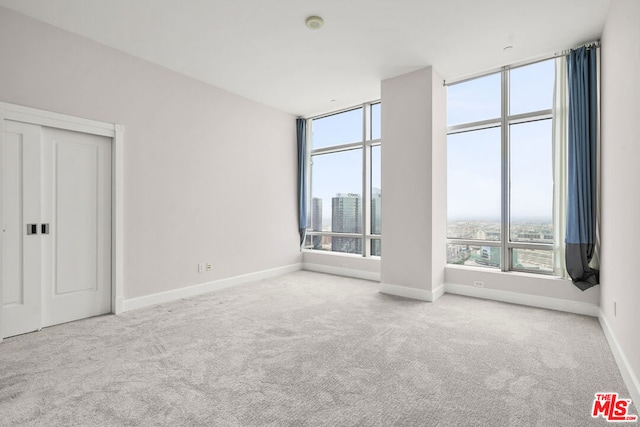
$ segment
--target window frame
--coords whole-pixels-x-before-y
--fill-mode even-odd
[[[307,225],[306,236],[318,236],[359,238],[362,242],[362,254],[357,254],[342,252],[325,251],[308,247],[305,242],[302,250],[317,253],[329,253],[342,256],[361,256],[365,258],[381,258],[381,256],[371,255],[372,242],[376,240],[382,241],[382,234],[371,234],[371,218],[372,188],[371,184],[372,172],[372,147],[382,146],[382,138],[372,139],[372,131],[371,110],[373,105],[382,105],[379,99],[354,106],[311,117],[306,118],[307,138],[307,163],[308,167],[307,192],[307,212],[309,212],[309,220]],[[358,149],[362,149],[362,190],[361,201],[362,233],[347,233],[323,231],[314,231],[310,229],[313,222],[312,194],[313,168],[313,156],[338,153]],[[313,149],[313,121],[339,114],[362,108],[362,137],[360,141],[352,142]]]
[[[484,130],[496,127],[500,128],[501,142],[501,241],[447,238],[446,245],[457,245],[498,247],[501,249],[499,270],[503,272],[512,271],[554,276],[553,267],[551,271],[547,271],[513,266],[513,249],[550,251],[553,257],[558,256],[555,252],[553,243],[517,242],[512,242],[510,238],[511,224],[510,208],[511,204],[510,183],[511,174],[510,169],[510,126],[525,123],[529,123],[542,120],[553,120],[553,108],[533,111],[517,114],[510,114],[510,71],[519,68],[546,61],[550,61],[554,58],[547,58],[523,64],[502,67],[500,70],[452,83],[447,83],[447,86],[465,82],[493,74],[500,74],[501,82],[501,117],[447,126],[447,136],[460,133]],[[552,225],[557,214],[554,207],[552,219]]]

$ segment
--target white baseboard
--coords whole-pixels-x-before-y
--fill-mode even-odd
[[[601,309],[598,318],[605,335],[613,354],[626,386],[637,411],[640,411],[640,382],[636,374],[631,367],[610,326],[606,319]]]
[[[432,291],[433,301],[435,301],[440,298],[440,297],[446,293],[446,289],[443,283],[439,287]]]
[[[124,310],[124,298],[120,296],[121,297],[116,297],[113,302],[112,313],[115,314],[120,314],[125,311]]]
[[[273,277],[300,270],[302,269],[302,264],[291,265],[247,274],[205,283],[199,284],[177,289],[124,300],[122,304],[123,312],[172,301],[208,293],[249,282]]]
[[[304,262],[301,269],[305,270],[342,276],[374,281],[380,281],[380,273],[354,269],[310,263]]]
[[[421,289],[413,288],[385,283],[381,283],[379,288],[380,292],[387,294],[408,298],[431,302],[436,300],[445,293],[445,287],[442,285],[432,291]]]
[[[547,297],[493,289],[481,288],[465,285],[446,283],[444,284],[445,292],[455,294],[505,302],[572,313],[597,317],[599,312],[599,306],[595,304],[567,300],[556,298]]]

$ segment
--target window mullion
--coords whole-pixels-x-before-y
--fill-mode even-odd
[[[363,133],[362,131],[363,141],[362,152],[363,154],[362,159],[363,163],[362,168],[363,177],[362,182],[362,205],[361,209],[362,215],[362,257],[369,257],[371,254],[371,247],[369,239],[371,224],[370,214],[371,198],[371,147],[370,142],[371,136],[370,132],[371,128],[370,120],[371,114],[371,104],[365,104],[363,110]]]
[[[509,271],[510,267],[510,249],[508,246],[510,226],[510,161],[508,116],[509,112],[509,71],[505,67],[501,74],[501,148],[501,227],[501,271]]]
[[[308,219],[307,224],[307,230],[312,229],[312,225],[314,220],[312,205],[312,190],[313,168],[312,147],[312,143],[313,121],[310,119],[306,119],[306,154],[307,164],[306,173],[303,178],[306,186],[306,199],[305,201],[307,209],[307,215]],[[302,246],[306,245],[306,240]]]
[[[478,130],[489,129],[487,128],[497,127],[501,125],[502,118],[501,117],[497,118],[480,121],[460,124],[449,126],[447,129],[447,135],[453,134],[473,131]]]
[[[354,142],[338,145],[314,149],[311,151],[311,155],[331,154],[340,152],[353,150],[362,148],[362,141]]]

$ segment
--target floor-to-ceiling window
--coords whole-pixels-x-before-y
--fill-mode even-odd
[[[358,254],[364,256],[381,256],[381,200],[382,196],[380,167],[381,157],[381,133],[380,122],[381,106],[378,101],[308,119],[307,126],[310,144],[310,201],[307,237],[305,244],[305,249],[341,253]]]
[[[553,59],[518,67],[506,67],[499,72],[449,85],[448,94],[447,184],[448,188],[447,217],[447,263],[454,264],[545,273],[553,273],[553,245],[554,237],[552,111],[555,71]]]

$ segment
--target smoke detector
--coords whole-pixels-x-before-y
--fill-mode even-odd
[[[323,25],[324,21],[321,17],[317,16],[309,16],[308,18],[307,16],[305,23],[307,27],[308,28],[312,30],[316,30],[320,29]]]

